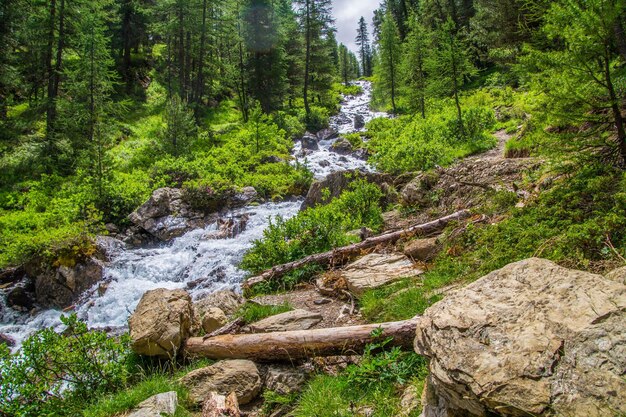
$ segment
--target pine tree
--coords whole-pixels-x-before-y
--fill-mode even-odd
[[[406,41],[403,45],[402,64],[401,63],[404,87],[408,100],[409,106],[412,110],[420,112],[423,118],[425,118],[425,106],[427,82],[426,67],[426,63],[430,47],[429,40],[430,36],[416,16],[412,16],[408,24],[409,30]]]
[[[381,82],[381,84],[386,94],[391,100],[393,114],[397,112],[396,97],[399,78],[399,71],[401,51],[401,44],[397,28],[393,17],[388,12],[382,24],[379,43],[379,48],[380,52],[379,63],[377,74]]]
[[[362,74],[367,77],[372,76],[371,57],[371,46],[369,40],[369,35],[367,25],[365,21],[364,17],[361,17],[358,24],[356,42],[357,46],[359,46],[359,54],[361,65],[362,70]]]
[[[303,95],[305,110],[307,115],[311,113],[310,106],[310,94],[311,90],[317,90],[318,96],[326,89],[330,87],[333,67],[330,61],[334,52],[329,46],[325,39],[330,33],[334,32],[333,21],[331,15],[331,0],[295,0],[300,6],[300,19],[303,30],[305,51],[304,52],[304,78]]]
[[[474,74],[476,70],[471,60],[468,45],[456,30],[456,25],[450,17],[448,21],[441,25],[434,33],[434,44],[437,46],[430,55],[427,61],[427,71],[430,75],[429,88],[430,93],[434,95],[445,96],[452,95],[454,99],[457,112],[457,118],[460,135],[465,137],[465,130],[463,122],[461,105],[459,96],[461,87],[464,85],[466,78]]]

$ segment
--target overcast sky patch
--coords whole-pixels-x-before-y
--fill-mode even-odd
[[[333,0],[333,13],[335,20],[335,24],[337,28],[337,36],[338,42],[345,44],[353,52],[357,52],[357,47],[355,43],[356,31],[360,17],[363,16],[366,20],[370,34],[370,41],[371,37],[373,11],[379,7],[380,0]]]

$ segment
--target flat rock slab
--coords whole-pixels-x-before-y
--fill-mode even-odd
[[[321,314],[301,309],[294,310],[268,317],[257,322],[250,324],[250,329],[255,333],[278,332],[296,330],[306,330],[310,329],[320,322],[321,322],[323,318]]]
[[[403,254],[379,254],[373,253],[365,256],[344,268],[341,273],[346,281],[349,291],[356,295],[360,295],[367,290],[377,288],[395,281],[401,278],[418,276],[424,272],[415,267],[412,261]]]
[[[210,366],[195,370],[182,377],[179,381],[181,384],[189,389],[190,400],[201,407],[211,392],[215,392],[221,395],[229,395],[232,391],[236,393],[239,404],[247,404],[259,394],[262,385],[260,375],[257,367],[254,362],[247,360],[222,360]]]
[[[177,393],[175,391],[171,391],[152,396],[139,404],[135,410],[130,413],[127,417],[161,417],[164,415],[171,415],[173,416],[176,410],[178,403]]]
[[[494,414],[505,416],[548,416],[593,417],[626,415],[626,286],[591,273],[563,268],[547,260],[533,258],[508,265],[485,276],[430,307],[418,321],[415,351],[430,358],[430,372],[425,397],[424,416],[484,416]]]

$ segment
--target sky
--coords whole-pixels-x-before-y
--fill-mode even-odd
[[[370,33],[370,41],[371,36],[373,11],[379,7],[380,0],[333,0],[333,15],[335,19],[335,24],[337,28],[337,36],[338,42],[345,44],[351,51],[356,52],[358,49],[355,43],[356,31],[359,20],[361,16],[365,17]]]

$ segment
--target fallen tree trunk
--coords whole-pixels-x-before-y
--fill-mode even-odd
[[[321,266],[332,265],[341,265],[352,257],[359,254],[364,250],[382,244],[392,244],[402,238],[409,238],[418,235],[428,235],[443,230],[450,222],[454,221],[463,220],[472,216],[468,210],[463,210],[430,222],[414,226],[398,231],[383,234],[371,237],[361,242],[335,249],[327,252],[311,255],[296,261],[276,266],[256,276],[250,278],[244,282],[243,286],[244,290],[249,289],[263,282],[273,279],[279,278],[292,271],[309,264],[316,264]]]
[[[184,347],[184,354],[191,357],[205,357],[213,359],[248,359],[256,361],[290,360],[307,358],[319,356],[328,356],[362,354],[366,345],[392,336],[391,346],[400,346],[412,349],[416,331],[416,319],[403,321],[335,328],[251,334],[225,335],[217,336],[205,339],[201,337],[194,337],[187,340]],[[375,337],[371,333],[378,328],[382,330],[381,334]]]

